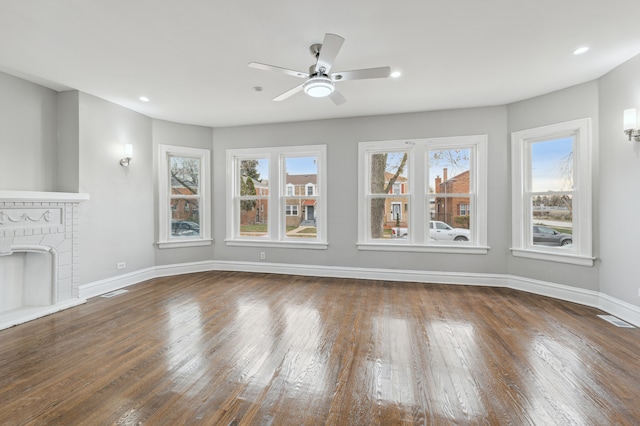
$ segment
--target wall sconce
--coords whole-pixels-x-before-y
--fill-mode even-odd
[[[125,157],[120,160],[120,164],[124,167],[128,167],[132,158],[132,150],[133,152],[132,144],[125,144],[124,149],[124,155]]]
[[[624,110],[623,119],[624,126],[624,131],[628,136],[630,142],[633,138],[640,143],[640,130],[637,125],[637,111],[634,107],[634,109],[630,109]]]

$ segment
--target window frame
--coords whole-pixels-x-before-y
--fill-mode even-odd
[[[591,117],[574,120],[513,132],[511,136],[512,164],[512,243],[511,252],[513,256],[586,266],[592,266],[595,259],[592,255],[592,137]],[[573,137],[573,175],[572,203],[573,233],[579,236],[573,250],[560,247],[534,245],[532,239],[533,222],[532,217],[531,194],[530,148],[532,144],[567,137]]]
[[[358,179],[358,209],[359,213],[357,246],[359,250],[403,251],[475,254],[486,254],[489,249],[487,245],[487,144],[487,135],[471,135],[407,140],[360,142],[358,149],[359,168]],[[461,147],[470,148],[475,153],[470,161],[470,174],[473,165],[475,178],[470,180],[476,198],[474,215],[471,242],[467,243],[429,240],[429,219],[431,211],[429,200],[436,194],[429,194],[429,151],[441,149],[452,149]],[[407,171],[408,190],[403,191],[401,196],[407,200],[403,204],[408,203],[408,234],[406,239],[371,239],[370,234],[370,200],[381,194],[370,194],[370,159],[372,154],[386,152],[408,152]],[[385,194],[387,198],[395,196],[392,194]]]
[[[210,161],[211,150],[206,149],[160,144],[158,148],[158,210],[159,214],[158,231],[158,240],[157,244],[159,248],[172,248],[212,245],[211,230],[210,200],[211,196],[209,183],[211,174]],[[172,199],[170,174],[169,170],[170,164],[169,157],[180,157],[197,158],[200,162],[199,198],[200,235],[175,238],[171,238],[172,207],[170,201]]]
[[[225,243],[229,246],[266,247],[301,248],[306,249],[327,249],[327,189],[326,145],[304,145],[300,146],[290,146],[230,149],[226,150],[227,185],[226,192],[226,211],[227,231]],[[238,161],[244,159],[269,159],[269,193],[267,197],[269,203],[268,226],[268,232],[266,236],[239,236],[238,210],[239,205],[236,201],[236,194],[238,190],[238,183],[236,177],[238,170]],[[287,237],[286,232],[286,200],[311,198],[316,199],[320,207],[315,209],[316,229],[316,238],[303,238]],[[317,157],[317,175],[313,196],[299,195],[294,194],[288,197],[287,192],[285,158],[308,157]],[[298,217],[301,211],[298,207]]]

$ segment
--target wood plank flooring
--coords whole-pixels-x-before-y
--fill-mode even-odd
[[[392,425],[431,424],[640,425],[640,329],[620,329],[598,318],[599,310],[513,290],[487,287],[455,286],[225,272],[211,272],[156,279],[130,287],[127,293],[111,298],[93,298],[86,304],[0,332],[0,425],[172,425],[193,424],[216,425]]]

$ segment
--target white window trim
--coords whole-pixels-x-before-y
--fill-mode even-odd
[[[306,146],[293,146],[239,149],[227,149],[226,154],[227,178],[226,201],[226,211],[227,231],[225,243],[229,246],[264,247],[273,247],[315,249],[327,249],[327,186],[326,145],[308,145]],[[239,225],[236,219],[239,207],[235,201],[238,183],[236,178],[239,159],[269,159],[269,194],[268,235],[263,237],[244,237],[239,235]],[[315,210],[317,235],[315,239],[303,239],[286,236],[286,199],[308,199],[313,198],[319,200],[319,207]],[[317,157],[317,182],[315,186],[314,196],[299,195],[286,196],[286,180],[285,159],[293,157],[304,157],[311,156]]]
[[[211,216],[209,211],[210,199],[210,190],[209,186],[210,174],[210,150],[170,145],[158,145],[158,165],[159,217],[158,248],[173,248],[212,245],[211,230]],[[200,196],[199,214],[200,218],[200,236],[194,237],[170,238],[171,232],[171,207],[169,202],[171,191],[171,183],[169,171],[169,156],[188,157],[200,159],[200,180],[199,184]]]
[[[478,254],[487,254],[489,249],[487,242],[487,135],[464,136],[406,140],[365,142],[359,143],[359,154],[358,209],[359,213],[357,246],[359,250],[451,253]],[[427,200],[428,180],[428,150],[449,149],[455,146],[475,146],[475,155],[473,159],[476,178],[470,185],[475,185],[475,214],[472,218],[473,243],[466,244],[458,242],[430,242],[427,216],[430,212],[430,206]],[[401,196],[409,201],[409,238],[405,239],[376,240],[370,238],[370,216],[367,192],[370,153],[396,152],[409,151],[407,162],[409,189]],[[385,197],[398,197],[391,194]],[[425,218],[425,220],[416,220],[416,218]]]
[[[511,141],[512,157],[512,251],[512,256],[586,266],[592,266],[595,259],[592,255],[592,166],[591,151],[592,143],[591,118],[584,118],[515,132],[513,132]],[[573,233],[579,235],[573,252],[561,247],[535,246],[531,243],[531,212],[530,201],[526,200],[527,182],[528,145],[533,142],[558,138],[575,136],[574,157],[574,180]]]

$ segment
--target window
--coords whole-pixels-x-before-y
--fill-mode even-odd
[[[326,173],[326,145],[316,145],[312,146],[280,147],[249,149],[227,149],[227,164],[229,181],[227,185],[227,236],[225,241],[229,245],[254,246],[274,246],[304,248],[326,249],[326,194],[324,185]]]
[[[581,119],[512,133],[512,163],[513,173],[512,200],[512,254],[517,256],[589,266],[593,264],[591,230],[591,119]]]
[[[159,145],[159,240],[158,244],[159,248],[205,245],[211,245],[210,229],[209,200],[210,150],[164,145]]]
[[[359,144],[359,210],[360,214],[358,248],[368,250],[434,251],[458,253],[487,253],[486,243],[486,136],[466,136],[407,141],[365,142]]]
[[[306,183],[306,195],[311,196],[315,195],[314,194],[314,186],[312,183],[308,183],[307,185]]]

